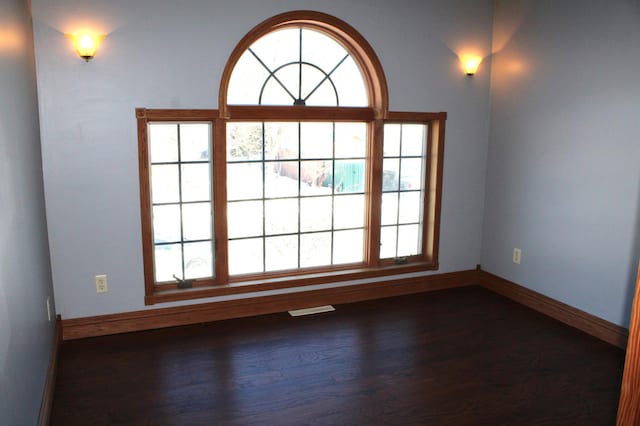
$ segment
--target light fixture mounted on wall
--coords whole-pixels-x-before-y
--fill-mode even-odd
[[[462,67],[467,76],[472,76],[476,73],[479,66],[482,61],[482,57],[474,55],[461,56]]]
[[[103,39],[107,36],[103,35],[99,35],[86,32],[73,34],[67,34],[67,37],[70,38],[78,55],[87,62],[95,56],[98,48]]]

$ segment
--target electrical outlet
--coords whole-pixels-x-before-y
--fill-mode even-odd
[[[51,322],[51,312],[50,301],[50,297],[47,297],[46,302],[47,311],[48,321]]]
[[[513,263],[518,264],[522,263],[521,262],[521,256],[522,254],[521,249],[517,248],[514,248],[513,253]]]
[[[96,275],[95,277],[96,291],[98,293],[106,293],[108,290],[107,275]]]

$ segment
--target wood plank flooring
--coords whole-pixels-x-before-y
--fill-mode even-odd
[[[336,312],[293,318],[284,313],[215,323],[63,342],[52,412],[52,425],[490,425],[614,425],[625,352],[482,288],[470,287],[338,306]]]

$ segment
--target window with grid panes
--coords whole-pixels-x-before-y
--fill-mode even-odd
[[[148,139],[151,182],[151,198],[153,230],[154,264],[155,281],[160,282],[172,282],[178,279],[184,280],[210,277],[214,276],[213,237],[212,221],[213,213],[211,183],[211,123],[149,123],[148,128]]]
[[[423,124],[390,124],[384,124],[381,218],[380,241],[380,259],[392,258],[399,259],[420,254],[422,250],[422,244],[425,192],[424,190],[428,126]]]
[[[353,28],[333,17],[313,12],[293,12],[272,18],[254,29],[240,42],[227,64],[220,89],[221,110],[138,110],[146,294],[151,304],[162,291],[175,289],[180,280],[192,280],[193,286],[203,288],[195,297],[246,291],[314,284],[322,276],[326,282],[424,270],[436,269],[445,113],[388,112],[385,76],[373,50]]]
[[[227,194],[229,275],[234,275],[364,262],[366,157],[367,129],[366,123],[298,122],[267,122],[257,123],[236,122],[227,124]],[[249,144],[255,144],[253,151]]]

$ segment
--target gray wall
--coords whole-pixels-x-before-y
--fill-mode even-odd
[[[34,425],[37,421],[52,342],[55,322],[47,322],[46,298],[51,296],[51,308],[53,301],[44,202],[33,45],[31,19],[27,0],[0,0],[0,425]]]
[[[389,86],[391,108],[395,110],[448,112],[440,257],[440,273],[474,268],[480,259],[484,185],[487,146],[490,62],[484,62],[475,78],[464,77],[456,54],[470,48],[488,56],[491,48],[492,1],[462,0],[349,0],[233,0],[170,0],[33,0],[43,151],[43,160],[53,277],[58,309],[64,319],[144,309],[135,108],[217,108],[218,87],[224,66],[235,45],[250,29],[268,17],[288,10],[312,9],[338,16],[360,31],[376,51],[385,70]],[[85,25],[109,34],[94,60],[88,64],[78,59],[65,35]],[[96,295],[94,275],[108,273],[109,293]]]
[[[640,68],[640,2],[636,0],[566,0],[560,1],[498,0],[495,8],[494,52],[491,94],[491,130],[488,160],[486,204],[482,251],[482,265],[486,270],[615,323],[627,326],[639,253],[640,225],[640,86],[637,79]],[[522,263],[516,266],[511,260],[513,247],[522,248]]]

